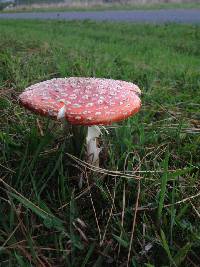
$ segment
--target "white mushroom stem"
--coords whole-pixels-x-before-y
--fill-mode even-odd
[[[99,167],[99,154],[101,150],[102,149],[98,147],[98,139],[96,139],[100,136],[101,132],[100,128],[97,126],[89,126],[86,138],[87,152],[87,159],[89,163],[97,167]]]
[[[86,138],[87,154],[87,162],[97,167],[99,167],[99,154],[101,150],[102,149],[98,147],[98,137],[100,136],[101,132],[100,128],[99,127],[95,125],[96,126],[89,126],[88,129]],[[66,104],[64,104],[62,108],[60,108],[59,112],[58,110],[57,119],[64,120],[65,116],[66,108]]]

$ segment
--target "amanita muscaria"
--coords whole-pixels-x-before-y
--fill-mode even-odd
[[[125,119],[133,115],[138,112],[141,106],[141,101],[139,97],[141,92],[137,85],[132,83],[118,80],[98,78],[69,77],[71,78],[58,78],[45,81],[36,84],[29,87],[18,97],[21,104],[28,109],[38,114],[60,120],[60,119],[64,119],[69,123],[73,125],[79,125],[88,126],[88,131],[86,139],[87,151],[87,160],[92,164],[98,166],[99,162],[99,155],[100,149],[97,144],[97,139],[101,133],[98,125],[108,125]]]

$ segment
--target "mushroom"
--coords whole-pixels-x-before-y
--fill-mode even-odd
[[[108,125],[114,122],[120,121],[125,119],[139,111],[141,104],[139,96],[141,92],[137,85],[132,83],[118,80],[97,78],[69,77],[71,78],[56,78],[38,83],[29,87],[18,97],[21,104],[28,109],[38,114],[60,120],[65,120],[74,127],[74,125],[81,125],[88,126],[87,137],[86,135],[87,158],[88,162],[96,166],[99,166],[99,154],[101,150],[98,146],[98,139],[101,133],[101,131],[98,125]]]

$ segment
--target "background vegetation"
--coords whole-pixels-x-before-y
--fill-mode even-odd
[[[200,249],[199,170],[200,143],[199,128],[200,111],[199,48],[200,28],[196,25],[177,25],[173,24],[159,25],[126,24],[110,23],[49,21],[45,22],[33,21],[1,21],[0,28],[0,196],[0,266],[127,266],[199,266],[200,262],[199,249]],[[126,80],[138,84],[142,90],[142,109],[137,115],[124,122],[108,127],[109,134],[104,136],[103,141],[104,150],[101,156],[101,166],[104,170],[91,171],[84,163],[71,156],[76,152],[70,141],[70,137],[65,135],[61,124],[32,114],[20,107],[17,100],[19,94],[25,87],[52,77],[91,76]],[[78,184],[82,177],[84,186],[79,189]]]
[[[0,1],[0,10],[6,9],[4,10],[7,12],[12,10],[15,11],[48,11],[50,10],[55,11],[82,10],[117,10],[127,10],[148,9],[152,9],[189,8],[200,8],[200,1],[198,0],[153,0],[149,1],[145,0],[127,0],[123,1],[117,0],[91,0],[87,1],[83,0],[27,0],[15,0],[15,3],[9,6],[9,8],[4,8],[10,4],[8,3],[1,3],[1,0]]]
[[[110,3],[129,4],[150,4],[165,3],[169,4],[170,3],[199,3],[199,0],[17,0],[17,3],[20,4],[42,3],[44,2],[49,3],[55,3],[64,2],[67,4],[79,3],[88,4],[103,4]]]

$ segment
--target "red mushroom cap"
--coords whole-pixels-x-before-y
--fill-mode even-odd
[[[137,85],[132,83],[118,80],[95,78],[70,77],[72,78],[58,78],[38,83],[29,87],[19,96],[19,100],[22,105],[28,109],[38,114],[55,118],[65,117],[71,124],[84,125],[105,125],[125,119],[139,111],[141,104],[140,97],[139,99],[140,90]]]

